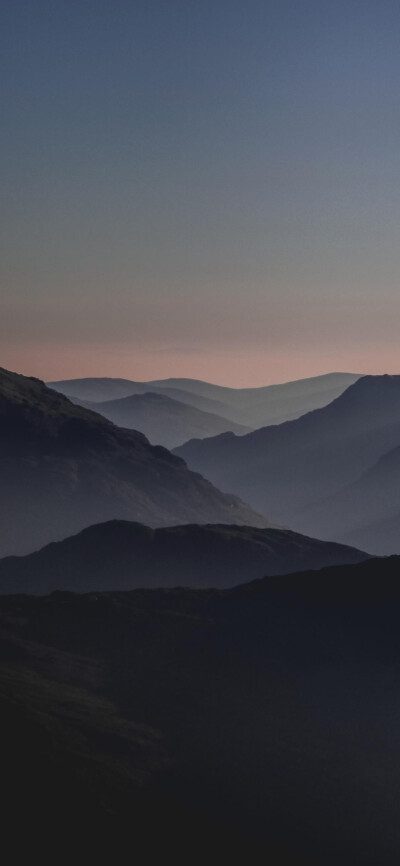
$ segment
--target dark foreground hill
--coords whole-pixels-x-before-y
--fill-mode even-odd
[[[46,387],[41,381],[0,370],[0,555],[28,552],[50,541],[65,537],[91,524],[114,518],[136,520],[153,526],[186,523],[239,523],[265,527],[269,523],[234,497],[224,495],[200,476],[189,471],[184,462],[163,448],[151,446],[143,435],[134,431],[121,429],[95,413],[75,405],[62,395]]]
[[[400,859],[400,826],[398,822],[400,698],[398,682],[400,662],[400,589],[399,558],[263,580],[229,591],[167,590],[81,595],[57,593],[45,598],[3,597],[0,608],[1,645],[0,686],[2,787],[6,795],[2,813],[4,833],[15,818],[24,832],[14,835],[13,853],[22,835],[31,842],[30,821],[40,828],[42,842],[56,826],[58,846],[81,845],[85,836],[96,854],[107,828],[112,834],[115,860],[121,862],[117,845],[133,850],[139,862],[151,862],[157,848],[173,852],[175,862],[230,862],[235,853],[243,862],[266,862],[281,866],[292,863],[394,866]]]
[[[236,424],[220,416],[199,409],[162,394],[149,392],[98,403],[86,403],[87,408],[97,412],[119,426],[137,430],[145,434],[152,444],[162,445],[170,449],[178,446],[193,437],[206,438],[229,430],[239,435],[249,432],[250,428]]]
[[[94,590],[129,590],[140,587],[174,587],[178,586],[227,588],[265,576],[323,567],[328,565],[361,562],[369,556],[353,548],[308,538],[286,530],[220,525],[197,526],[193,525],[154,529],[136,523],[113,521],[85,529],[74,537],[48,545],[42,550],[23,557],[12,557],[0,560],[0,593],[21,592],[40,594],[60,590],[87,592]]]
[[[384,455],[400,444],[400,376],[368,376],[360,379],[329,405],[285,424],[263,428],[240,438],[228,433],[205,441],[193,440],[175,451],[188,462],[191,468],[201,472],[214,483],[243,497],[255,507],[269,514],[271,519],[305,534],[358,545],[364,544],[369,552],[398,552],[400,547],[390,547],[393,536],[385,538],[384,523],[400,514],[399,487],[390,482],[390,473],[382,463],[374,469]],[[382,523],[381,530],[375,532],[378,523]]]

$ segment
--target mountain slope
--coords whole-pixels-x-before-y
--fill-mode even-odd
[[[2,482],[0,496],[0,555],[27,552],[53,540],[67,536],[91,524],[114,518],[137,520],[153,526],[186,523],[226,522],[265,526],[268,522],[236,499],[223,494],[202,478],[188,471],[187,466],[164,448],[151,446],[142,434],[118,428],[97,414],[77,406],[39,381],[0,370],[0,466]]]
[[[106,402],[130,396],[151,393],[161,394],[204,411],[225,417],[225,410],[229,411],[229,407],[221,402],[198,395],[185,390],[166,386],[160,387],[150,382],[138,382],[131,380],[108,378],[81,378],[83,379],[65,380],[45,383],[51,388],[63,394],[74,402],[93,403]]]
[[[207,411],[239,424],[254,428],[283,422],[300,416],[305,413],[329,403],[360,377],[356,374],[342,373],[333,373],[282,384],[253,388],[231,388],[191,379],[169,379],[143,383],[117,379],[78,379],[49,383],[50,386],[69,396],[80,400],[103,401],[148,392],[160,393],[193,406],[203,411]]]
[[[157,381],[151,384],[170,393],[172,388],[178,400],[179,391],[183,390],[187,395],[192,394],[198,399],[211,399],[221,404],[220,414],[253,427],[259,427],[279,423],[299,417],[305,413],[328,404],[359,378],[358,374],[342,373],[328,374],[281,384],[252,388],[231,388],[189,379],[171,379]]]
[[[205,438],[223,432],[231,430],[239,435],[249,432],[249,428],[243,427],[217,415],[202,411],[165,395],[151,392],[140,395],[132,395],[115,400],[96,403],[87,403],[86,405],[119,426],[137,430],[145,434],[151,443],[161,445],[170,449],[184,443],[190,438]]]
[[[239,406],[244,406],[252,403],[254,399],[262,395],[271,394],[293,396],[317,393],[337,387],[346,387],[361,377],[357,374],[332,372],[327,374],[287,382],[279,384],[244,388],[235,388],[189,378],[172,378],[157,380],[153,380],[151,384],[164,387],[182,389],[195,394]]]
[[[95,590],[129,590],[141,587],[185,586],[226,588],[264,576],[323,567],[327,565],[361,562],[369,556],[353,548],[315,540],[284,530],[221,525],[187,526],[153,529],[139,524],[120,521],[113,521],[83,530],[79,535],[50,545],[25,557],[12,557],[0,560],[0,593],[24,592],[38,594],[61,590],[87,592]]]
[[[134,393],[144,393],[145,389],[141,390],[142,384],[127,379],[119,378],[97,377],[66,380],[45,382],[48,387],[72,399],[75,397],[81,400],[92,401],[97,402],[121,398]]]
[[[359,863],[365,866],[393,866],[400,858],[400,831],[398,819],[400,701],[398,683],[400,659],[399,616],[400,601],[399,558],[257,581],[231,591],[167,590],[80,595],[57,593],[41,599],[25,596],[3,597],[0,612],[0,707],[3,729],[0,747],[3,789],[8,793],[2,810],[5,829],[15,817],[23,828],[30,821],[56,820],[61,839],[81,845],[83,832],[91,847],[102,839],[105,826],[112,830],[114,854],[120,840],[153,857],[161,839],[183,861],[205,862],[211,850],[249,862],[286,863],[306,862],[314,866]]]
[[[108,402],[130,396],[136,396],[151,393],[169,397],[191,407],[222,417],[231,424],[239,423],[230,417],[231,407],[218,400],[208,398],[181,388],[170,387],[166,385],[160,386],[151,382],[138,382],[131,380],[108,378],[82,378],[84,379],[66,380],[46,383],[47,385],[80,405],[84,405]]]
[[[400,553],[400,446],[384,455],[355,481],[344,487],[334,495],[303,510],[302,514],[297,516],[297,524],[306,528],[312,525],[319,537],[340,539],[344,543],[365,544],[365,549],[376,555]]]
[[[303,511],[318,500],[328,497],[357,479],[385,453],[400,443],[400,376],[368,376],[360,379],[335,400],[327,406],[284,424],[261,429],[240,438],[228,433],[208,440],[190,442],[174,451],[186,460],[191,468],[201,472],[213,482],[244,497],[255,507],[268,512],[273,520],[288,525],[293,529],[313,535],[317,534],[313,521],[302,520]],[[319,508],[323,510],[325,504],[321,501]]]

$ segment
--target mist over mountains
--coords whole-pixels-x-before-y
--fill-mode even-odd
[[[41,381],[0,370],[0,464],[1,472],[0,555],[29,552],[52,540],[65,537],[91,524],[111,519],[128,519],[146,523],[151,526],[199,522],[241,523],[256,526],[266,526],[269,522],[235,498],[223,494],[198,475],[189,471],[184,462],[162,447],[152,447],[142,434],[117,427],[100,416],[84,408],[76,406],[60,394],[48,388]]]
[[[123,379],[101,378],[90,378],[49,382],[49,386],[70,397],[82,400],[100,402],[109,401],[129,396],[134,394],[157,393],[219,416],[233,423],[255,428],[271,424],[279,423],[297,417],[311,410],[327,404],[360,377],[356,374],[346,373],[332,373],[287,383],[254,388],[231,388],[191,379],[169,379],[143,383]]]
[[[271,519],[302,533],[355,545],[363,544],[370,553],[392,553],[400,549],[395,527],[400,531],[400,490],[387,464],[396,461],[396,449],[400,441],[400,376],[367,376],[359,379],[328,405],[284,424],[260,429],[241,438],[228,434],[202,441],[192,441],[174,451],[187,461],[188,465],[223,488],[242,496],[255,507],[270,515]]]
[[[395,376],[364,376],[355,381],[327,405],[280,424],[263,427],[249,433],[228,420],[166,395],[165,391],[191,387],[194,400],[229,400],[251,414],[263,396],[265,413],[275,407],[307,401],[342,386],[350,374],[339,374],[263,389],[227,389],[194,380],[173,380],[154,384],[160,391],[146,391],[147,383],[98,379],[69,381],[61,385],[73,391],[76,404],[47,388],[36,383],[23,377],[13,378],[13,388],[2,372],[4,465],[3,483],[7,505],[7,540],[0,549],[2,553],[25,553],[52,540],[65,537],[89,525],[112,519],[132,520],[149,526],[217,522],[265,526],[268,521],[314,538],[342,543],[376,554],[390,554],[400,549],[397,539],[400,526],[400,499],[397,481],[400,420],[400,378]],[[153,448],[134,426],[170,444],[194,429],[201,435],[172,450],[200,475],[194,476],[166,450]],[[84,398],[125,392],[133,387],[145,392],[94,403]],[[229,432],[207,437],[210,430],[230,425],[242,435]],[[23,531],[17,518],[22,506],[29,518]],[[234,499],[236,495],[250,504],[251,508]],[[96,415],[89,406],[100,410]]]
[[[71,398],[75,402],[85,406],[97,412],[119,426],[137,430],[145,434],[151,443],[161,445],[171,449],[195,437],[205,438],[229,430],[239,435],[243,435],[251,429],[209,412],[204,411],[160,393],[152,392],[146,392],[142,394],[132,395],[109,401],[105,401],[97,403]]]

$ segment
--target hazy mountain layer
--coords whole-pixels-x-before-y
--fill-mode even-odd
[[[168,379],[145,383],[131,382],[127,380],[101,378],[66,380],[48,384],[66,395],[82,400],[103,401],[115,399],[133,394],[139,394],[151,391],[163,394],[172,398],[220,416],[233,422],[253,428],[278,423],[298,417],[309,411],[327,404],[339,395],[351,384],[359,378],[356,374],[344,373],[329,374],[277,385],[246,389],[225,387],[190,379]]]
[[[43,815],[65,845],[89,840],[92,852],[103,843],[105,829],[111,830],[114,853],[128,844],[151,858],[163,842],[180,861],[205,862],[211,849],[218,857],[238,855],[249,862],[293,863],[395,866],[400,856],[400,829],[398,820],[400,699],[397,673],[400,663],[399,613],[400,605],[399,558],[263,580],[230,591],[168,590],[80,595],[57,593],[45,598],[3,597],[0,612],[0,706],[3,734],[0,744],[3,789],[8,793],[2,810],[5,831],[14,818],[27,831],[30,819],[42,827]]]
[[[268,513],[275,521],[307,534],[320,536],[360,543],[365,536],[352,535],[353,529],[367,525],[376,510],[376,517],[389,516],[394,497],[385,491],[385,484],[389,483],[390,472],[378,473],[380,480],[360,486],[353,503],[348,487],[371,469],[382,456],[400,443],[400,376],[368,376],[360,379],[329,405],[291,422],[258,430],[241,438],[226,434],[203,441],[193,441],[176,450],[192,468],[200,471],[214,483],[243,496],[255,507]],[[381,512],[369,500],[378,494],[385,510]],[[327,500],[335,495],[332,506]]]
[[[36,379],[31,379],[0,370],[0,465],[2,482],[0,496],[0,555],[28,552],[50,541],[65,537],[89,525],[114,518],[136,520],[153,526],[186,523],[239,523],[262,526],[268,525],[267,521],[233,497],[226,496],[198,475],[189,472],[185,464],[163,448],[151,446],[143,434],[118,428],[100,416],[74,404]]]
[[[249,432],[249,428],[233,423],[217,415],[203,411],[162,394],[149,392],[141,395],[133,395],[114,400],[96,403],[86,403],[87,407],[101,414],[119,426],[137,430],[145,434],[151,443],[165,446],[170,449],[182,444],[192,437],[205,438],[223,432],[231,430],[239,435]]]
[[[174,399],[203,411],[209,412],[217,415],[232,423],[237,423],[242,424],[243,422],[236,420],[236,411],[232,410],[232,406],[219,400],[200,395],[183,388],[173,387],[166,385],[156,385],[149,383],[145,388],[145,390],[160,394]]]
[[[190,379],[170,379],[157,381],[151,384],[164,389],[174,389],[176,396],[181,388],[187,395],[192,394],[201,399],[211,399],[224,406],[224,415],[254,427],[276,424],[299,417],[307,412],[328,404],[359,378],[358,374],[344,373],[332,373],[328,374],[281,384],[252,388],[230,388]]]
[[[0,561],[0,593],[14,592],[47,593],[57,590],[84,592],[95,590],[129,590],[140,587],[172,587],[177,586],[226,588],[264,576],[322,567],[328,565],[359,562],[369,558],[366,554],[352,548],[309,538],[284,530],[221,525],[201,526],[184,526],[154,529],[135,523],[113,521],[83,530],[79,535],[50,545],[39,551],[24,557],[10,557]]]
[[[400,447],[397,447],[382,457],[354,482],[344,487],[334,495],[304,510],[301,515],[296,515],[296,524],[305,526],[306,531],[311,525],[319,537],[331,538],[334,531],[334,538],[342,539],[344,543],[363,543],[372,554],[382,555],[400,553]]]
[[[144,383],[137,383],[127,379],[119,378],[93,377],[91,378],[83,378],[46,382],[47,386],[67,396],[71,399],[75,397],[84,400],[98,402],[125,397],[134,393],[145,393]],[[142,388],[143,384],[143,390],[135,390]]]
[[[198,395],[185,390],[166,386],[162,387],[149,382],[136,382],[131,380],[108,378],[84,378],[82,379],[65,380],[47,383],[48,386],[70,398],[71,400],[75,400],[93,403],[106,402],[134,395],[142,395],[148,393],[156,393],[176,399],[183,403],[191,405],[204,411],[224,417],[224,411],[230,408],[222,402]]]

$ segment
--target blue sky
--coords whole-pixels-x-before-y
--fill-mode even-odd
[[[140,379],[172,375],[196,376],[237,385],[259,384],[339,369],[370,372],[398,372],[400,173],[399,50],[400,8],[396,2],[284,2],[177,2],[5,1],[0,14],[2,71],[0,89],[3,134],[0,145],[3,170],[0,335],[3,366],[48,378],[76,375],[120,375]]]

